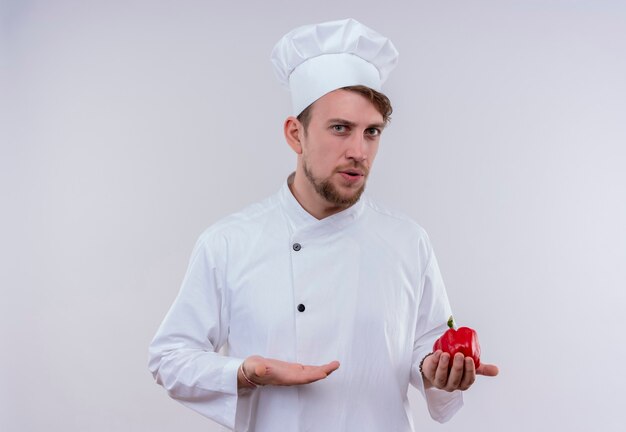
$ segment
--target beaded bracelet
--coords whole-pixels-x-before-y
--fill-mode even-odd
[[[433,354],[433,352],[431,352],[425,356],[424,357],[420,362],[419,365],[419,369],[420,373],[424,378],[423,370],[422,370],[425,359],[429,356]]]

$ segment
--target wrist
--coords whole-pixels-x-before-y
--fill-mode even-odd
[[[423,365],[425,361],[429,356],[433,354],[432,352],[427,354],[427,355],[423,357],[419,364],[419,371],[421,375],[425,390],[426,389],[431,388],[432,384],[428,378],[424,375],[423,369]]]
[[[237,375],[238,383],[238,387],[241,388],[248,388],[252,389],[256,388],[258,384],[257,384],[251,380],[248,374],[246,374],[245,369],[245,360],[244,360],[238,369]]]

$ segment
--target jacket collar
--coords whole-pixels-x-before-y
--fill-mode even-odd
[[[306,211],[295,198],[288,185],[293,181],[294,172],[287,179],[279,191],[279,198],[283,211],[293,233],[304,232],[321,235],[327,233],[338,231],[352,224],[362,215],[364,207],[364,196],[361,197],[357,203],[346,209],[325,218],[319,220]]]

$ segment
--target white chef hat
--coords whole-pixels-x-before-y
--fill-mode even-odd
[[[294,115],[298,115],[313,102],[327,93],[346,86],[363,85],[378,91],[390,72],[397,64],[398,53],[391,41],[353,19],[345,19],[299,27],[286,34],[274,47],[271,57],[275,72],[280,82],[290,88]]]

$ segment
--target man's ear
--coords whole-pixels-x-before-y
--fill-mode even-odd
[[[295,117],[291,116],[285,120],[284,127],[284,133],[286,140],[291,149],[299,155],[302,154],[302,148],[301,137],[304,132],[302,123]]]

